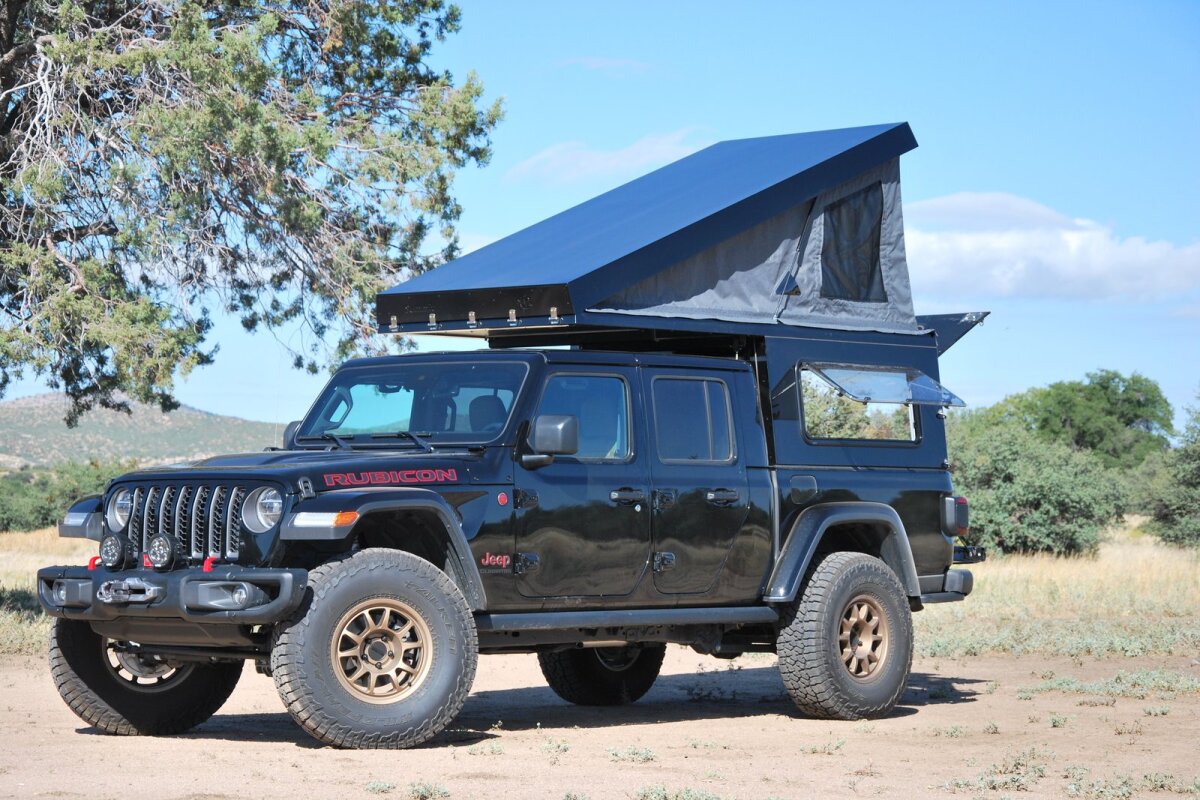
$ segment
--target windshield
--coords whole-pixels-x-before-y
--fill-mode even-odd
[[[412,363],[346,369],[335,375],[297,431],[297,441],[325,439],[359,445],[393,438],[423,447],[424,439],[433,444],[479,443],[492,440],[505,428],[528,367],[520,362],[479,363],[461,362],[442,363],[416,362]]]

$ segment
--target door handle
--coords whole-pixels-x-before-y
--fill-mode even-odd
[[[646,499],[646,494],[644,490],[625,487],[610,491],[609,496],[612,502],[623,505],[629,505],[641,502]]]
[[[740,495],[738,491],[729,489],[713,489],[706,492],[705,497],[708,502],[715,505],[730,505],[739,501]]]

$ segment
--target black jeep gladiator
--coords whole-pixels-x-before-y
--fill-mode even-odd
[[[555,282],[518,283],[495,268],[512,260],[502,241],[489,262],[486,248],[380,295],[377,311],[384,331],[486,336],[491,350],[359,359],[341,366],[302,421],[289,425],[281,448],[132,472],[69,508],[59,532],[98,540],[100,552],[85,566],[46,567],[38,573],[39,602],[55,619],[49,648],[53,677],[66,703],[87,723],[112,734],[164,734],[185,731],[209,718],[228,699],[247,659],[273,678],[288,710],[303,728],[322,742],[345,747],[409,747],[433,738],[456,717],[469,693],[479,653],[536,653],[550,688],[573,704],[608,705],[635,701],[652,688],[669,642],[727,659],[746,652],[776,652],[786,688],[801,712],[849,720],[888,714],[906,686],[913,646],[911,611],[970,594],[972,574],[951,564],[980,560],[983,553],[954,543],[967,527],[967,505],[952,492],[943,426],[944,408],[961,402],[938,382],[937,357],[983,315],[911,318],[908,327],[872,317],[861,326],[789,321],[785,308],[769,320],[698,318],[675,305],[668,316],[601,307],[598,290],[634,306],[638,275],[609,266],[607,285],[588,276],[621,260],[593,248],[572,272],[554,255]],[[869,222],[876,205],[887,244],[887,176],[858,190],[863,159],[893,161],[908,143],[892,126],[830,133],[856,136],[848,163],[816,148],[823,182],[798,192],[806,219],[827,214],[819,273],[828,287],[842,281],[841,314],[856,320],[856,304],[878,306],[871,283],[847,269],[886,270],[880,292],[900,296],[895,260],[836,265],[841,196]],[[681,254],[730,242],[720,214],[706,213],[706,238],[653,260],[655,275]],[[780,306],[806,291],[804,236],[798,234],[791,282],[780,283]],[[759,237],[781,217],[768,203],[748,223],[743,204],[736,226]],[[607,242],[623,236],[592,219],[575,221]],[[895,252],[867,226],[866,239],[885,254]],[[646,244],[616,242],[622,252],[645,254]],[[525,247],[524,276],[538,273]],[[656,203],[688,201],[650,192]]]

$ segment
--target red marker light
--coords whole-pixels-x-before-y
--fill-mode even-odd
[[[500,492],[497,496],[497,501],[500,506],[507,506],[509,502],[509,495],[505,492]]]
[[[204,559],[202,566],[202,571],[206,573],[212,572],[213,570],[216,559],[215,557],[208,557]]]
[[[88,571],[94,571],[101,560],[100,556],[94,556],[89,559],[87,566]]]

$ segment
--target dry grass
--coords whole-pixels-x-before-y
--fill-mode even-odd
[[[1131,656],[1149,654],[1196,655],[1200,643],[1200,552],[1174,549],[1144,535],[1133,525],[1111,533],[1095,558],[1057,558],[1049,556],[1002,557],[974,566],[975,590],[966,602],[931,606],[915,616],[917,650],[926,656],[952,656],[991,653],[1037,653],[1070,655]],[[83,563],[96,552],[93,541],[58,538],[55,529],[0,534],[0,654],[41,654],[49,624],[38,609],[33,576],[38,568],[53,563]]]
[[[931,606],[915,616],[917,649],[925,655],[970,655],[987,652],[1092,655],[1195,654],[1200,645],[1200,552],[1183,550],[1160,544],[1133,525],[1111,532],[1094,558],[1057,558],[1049,556],[1000,557],[972,567],[976,589],[965,603]]]
[[[36,599],[35,575],[38,568],[52,564],[84,563],[96,552],[96,543],[88,540],[59,538],[54,527],[25,533],[0,533],[0,655],[23,654],[41,654],[44,650],[50,622],[41,612]]]

